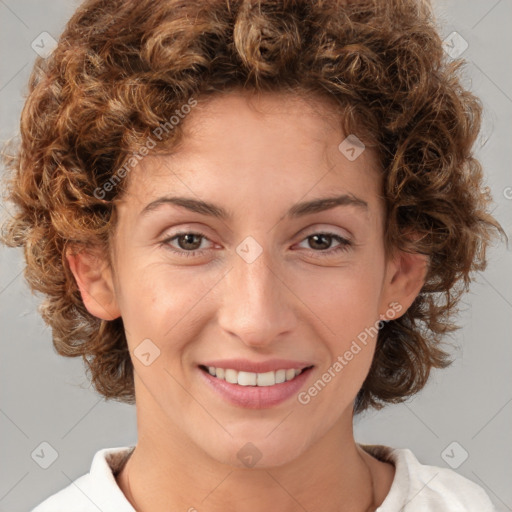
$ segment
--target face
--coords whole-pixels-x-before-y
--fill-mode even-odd
[[[399,273],[410,267],[396,258],[386,258],[384,247],[384,207],[378,163],[369,148],[356,157],[337,148],[346,139],[324,103],[271,93],[250,100],[246,94],[233,92],[198,106],[187,116],[184,143],[170,156],[147,156],[132,172],[126,194],[118,207],[119,219],[115,237],[111,306],[122,316],[134,368],[138,412],[154,432],[178,439],[219,462],[240,466],[244,450],[261,454],[261,465],[280,465],[300,456],[331,431],[342,431],[351,425],[353,401],[368,372],[374,351],[376,326],[384,314],[395,318],[408,307],[419,288]],[[317,202],[327,198],[338,198],[330,203]]]

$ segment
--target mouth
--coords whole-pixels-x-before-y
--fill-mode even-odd
[[[225,381],[231,384],[235,384],[239,386],[265,387],[279,385],[293,380],[304,372],[313,368],[313,365],[302,368],[295,368],[281,369],[260,373],[244,371],[240,371],[230,368],[218,368],[211,366],[199,365],[199,368],[204,372],[217,379]]]
[[[275,362],[262,365],[252,364],[253,368],[248,368],[252,365],[247,363],[237,365],[245,368],[244,370],[229,368],[229,364],[224,363],[225,367],[201,364],[197,366],[199,373],[207,387],[212,391],[214,396],[234,406],[249,409],[270,409],[288,401],[297,396],[301,388],[306,385],[315,365],[304,366],[297,362],[298,368],[279,368],[279,364]],[[258,369],[268,370],[263,372],[251,372],[247,369]],[[268,369],[268,364],[272,364],[277,369],[273,370]],[[289,367],[294,365],[290,363],[285,364]]]

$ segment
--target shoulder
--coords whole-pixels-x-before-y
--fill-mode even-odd
[[[115,448],[106,448],[98,451],[94,456],[89,472],[73,481],[66,487],[46,499],[29,512],[96,512],[100,509],[104,512],[134,512],[133,508],[119,488],[115,479],[115,475],[132,451],[134,447],[119,447]]]
[[[426,512],[497,512],[484,489],[474,482],[450,469],[436,466],[421,464],[410,449],[393,448],[381,445],[359,445],[366,451],[378,459],[388,462],[392,462],[395,467],[395,476],[388,494],[376,512],[390,512],[398,510],[405,512],[420,510]]]

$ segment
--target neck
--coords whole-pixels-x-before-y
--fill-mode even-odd
[[[117,478],[120,488],[138,512],[156,512],[172,510],[201,510],[212,512],[235,510],[239,512],[255,512],[264,509],[278,509],[285,512],[303,509],[313,512],[364,512],[373,511],[383,500],[389,490],[394,475],[394,468],[371,457],[355,443],[352,430],[352,417],[350,413],[350,423],[338,424],[317,442],[292,461],[283,465],[264,468],[238,468],[218,462],[193,445],[183,433],[170,429],[155,429],[155,424],[145,425],[139,421],[139,440],[136,448]]]

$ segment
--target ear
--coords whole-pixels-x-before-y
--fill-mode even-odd
[[[82,299],[86,308],[93,316],[106,320],[113,320],[121,316],[115,295],[110,265],[108,263],[98,250],[90,249],[83,249],[79,252],[74,252],[70,247],[66,251],[66,256],[70,269],[74,276],[81,294]]]
[[[428,269],[428,264],[429,260],[427,256],[417,253],[410,253],[403,251],[397,250],[388,263],[386,273],[381,303],[381,319],[392,319],[385,313],[390,311],[390,305],[394,304],[391,314],[392,318],[397,318],[403,315],[411,305],[416,298],[424,284]]]

